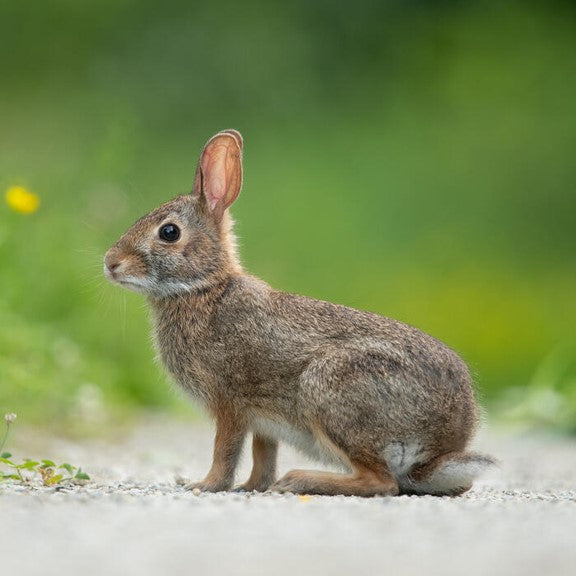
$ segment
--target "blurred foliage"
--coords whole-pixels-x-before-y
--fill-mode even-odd
[[[106,284],[101,275],[101,258],[107,247],[140,215],[191,186],[196,159],[206,138],[221,128],[236,127],[245,134],[245,189],[234,209],[246,268],[276,287],[371,310],[414,324],[448,342],[470,362],[483,400],[514,419],[576,430],[576,162],[576,9],[570,1],[319,1],[194,3],[185,1],[117,0],[22,2],[9,0],[0,4],[0,191],[22,185],[41,197],[40,210],[30,215],[12,213],[4,201],[0,210],[0,411],[14,411],[33,418],[97,420],[138,407],[177,409],[182,406],[154,365],[143,299]]]

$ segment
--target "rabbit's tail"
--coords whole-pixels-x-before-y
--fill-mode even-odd
[[[476,453],[456,452],[441,456],[413,469],[410,474],[400,481],[401,492],[405,494],[424,494],[458,496],[471,488],[474,480],[482,474],[497,464],[496,460],[489,456]]]

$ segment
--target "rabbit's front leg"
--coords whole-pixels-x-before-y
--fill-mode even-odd
[[[212,492],[226,491],[232,488],[234,481],[234,475],[242,449],[243,442],[247,432],[247,428],[244,422],[237,417],[232,411],[220,410],[216,414],[216,432],[214,444],[213,461],[211,468],[204,480],[186,485],[187,490],[199,489],[203,491]]]
[[[276,470],[278,443],[276,440],[254,433],[252,448],[253,462],[252,470],[249,479],[243,484],[237,487],[235,491],[253,491],[264,492],[276,481]]]

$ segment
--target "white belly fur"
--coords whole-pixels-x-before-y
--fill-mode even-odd
[[[347,469],[347,465],[343,462],[309,431],[297,429],[285,422],[258,416],[252,422],[252,427],[253,431],[263,436],[273,438],[280,442],[284,442],[310,458],[328,465],[335,465],[340,468]]]

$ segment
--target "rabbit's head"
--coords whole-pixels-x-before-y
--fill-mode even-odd
[[[192,193],[178,197],[166,203],[137,221],[106,254],[104,260],[104,273],[108,279],[131,290],[143,293],[153,298],[160,298],[185,292],[202,291],[217,283],[228,274],[241,271],[236,257],[234,241],[231,231],[232,221],[227,210],[240,193],[242,181],[242,137],[237,131],[227,130],[218,133],[208,141],[198,163]]]

